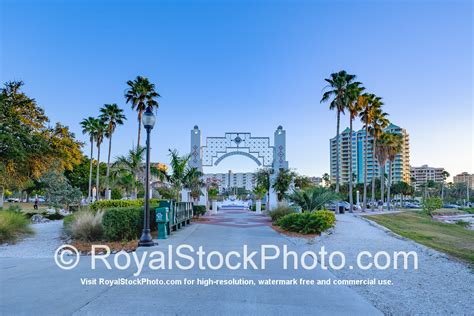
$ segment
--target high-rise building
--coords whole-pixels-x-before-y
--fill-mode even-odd
[[[349,170],[350,162],[352,165],[352,176],[354,183],[364,183],[364,160],[365,154],[367,151],[367,177],[369,182],[374,177],[379,177],[380,169],[373,153],[373,138],[369,133],[368,140],[368,145],[365,149],[365,130],[354,131],[350,136],[350,131],[348,127],[340,134],[339,141],[339,177],[340,183],[349,183]],[[391,124],[383,131],[402,135],[403,143],[401,152],[397,154],[393,166],[392,181],[397,182],[402,181],[410,183],[410,166],[409,162],[410,158],[409,139],[409,135],[406,130],[393,124]],[[336,182],[336,159],[337,155],[336,151],[337,147],[336,136],[330,140],[330,172],[332,181]],[[349,147],[351,141],[352,143],[352,160],[349,162]],[[389,163],[387,162],[385,168],[385,174],[389,172]]]
[[[453,177],[453,182],[456,183],[468,183],[470,189],[474,190],[474,174],[469,174],[468,172],[464,172],[462,173],[457,175]]]
[[[445,168],[440,168],[430,167],[427,165],[423,165],[420,167],[410,167],[410,178],[414,181],[415,187],[419,185],[428,181],[432,181],[440,183],[444,181],[444,174]]]
[[[234,188],[244,188],[245,190],[252,191],[255,186],[255,174],[250,172],[248,173],[233,173],[231,170],[227,173],[223,173],[205,174],[202,179],[206,182],[214,181],[218,183],[219,191],[222,192]]]

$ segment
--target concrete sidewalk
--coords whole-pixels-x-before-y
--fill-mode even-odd
[[[334,275],[325,270],[283,269],[281,262],[274,261],[267,265],[266,270],[242,269],[232,270],[224,268],[215,271],[210,269],[202,270],[196,266],[189,270],[151,270],[146,266],[138,278],[169,280],[195,280],[200,279],[223,280],[238,279],[253,280],[256,285],[214,285],[210,286],[194,285],[164,285],[160,286],[146,285],[117,285],[112,287],[101,285],[81,285],[81,278],[101,278],[112,279],[121,278],[136,279],[133,275],[136,269],[118,270],[107,270],[104,265],[99,265],[96,270],[90,270],[90,257],[82,257],[79,265],[74,270],[64,271],[55,266],[54,259],[28,259],[0,258],[1,286],[0,315],[21,314],[67,315],[71,314],[92,315],[133,314],[146,315],[150,314],[187,315],[235,315],[239,314],[256,315],[313,315],[318,314],[329,315],[365,315],[382,314],[355,291],[345,286],[277,285],[268,286],[258,285],[258,280],[272,279],[276,280],[295,279],[319,280],[334,279]],[[200,245],[207,251],[219,251],[224,254],[230,251],[241,251],[244,244],[251,250],[257,250],[262,245],[274,245],[281,248],[286,244],[290,250],[300,253],[305,249],[290,242],[271,228],[267,219],[254,213],[228,210],[212,217],[207,223],[195,223],[173,234],[166,240],[160,240],[158,246],[136,251],[138,255],[155,250],[166,251],[169,244],[175,246],[187,244],[197,250]],[[261,259],[256,257],[255,263]]]

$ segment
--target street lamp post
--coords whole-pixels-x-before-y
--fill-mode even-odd
[[[148,107],[145,112],[142,119],[143,125],[146,131],[147,136],[146,143],[146,169],[145,190],[144,213],[144,222],[142,234],[139,241],[138,246],[141,247],[149,247],[155,245],[152,238],[151,233],[150,227],[149,196],[149,186],[150,164],[150,133],[154,126],[156,119],[152,111],[152,107]]]

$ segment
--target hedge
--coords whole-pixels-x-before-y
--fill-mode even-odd
[[[198,217],[205,214],[206,212],[206,206],[204,205],[193,205],[193,215],[197,216]]]
[[[107,241],[129,241],[139,238],[143,229],[143,206],[139,206],[137,207],[121,207],[105,209],[104,210],[103,222],[104,236]],[[151,230],[153,231],[157,229],[155,208],[159,205],[150,205],[150,222]]]
[[[317,211],[313,212],[294,213],[286,215],[277,220],[276,224],[286,231],[295,232],[303,234],[319,234],[324,231],[334,226],[336,220],[333,212],[327,211]]]
[[[102,200],[96,201],[91,204],[90,205],[90,209],[93,211],[102,210],[112,208],[134,207],[143,206],[144,204],[144,200],[142,199],[139,199],[135,200]],[[160,199],[150,199],[150,204],[157,205],[162,200]]]

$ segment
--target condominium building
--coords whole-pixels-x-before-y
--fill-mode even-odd
[[[427,165],[423,165],[420,167],[410,167],[410,176],[415,185],[416,186],[420,184],[425,183],[428,181],[432,181],[441,183],[445,180],[444,175],[445,169],[443,168],[430,167]]]
[[[227,173],[221,173],[205,174],[202,179],[207,182],[212,181],[218,183],[219,191],[222,192],[229,189],[234,188],[243,188],[249,191],[253,190],[255,186],[255,174],[250,172],[248,173],[233,173],[231,170]]]
[[[374,177],[379,177],[380,169],[373,153],[373,138],[369,133],[368,140],[368,147],[365,146],[365,130],[353,131],[351,136],[349,128],[347,128],[340,134],[339,141],[339,177],[340,183],[349,183],[349,168],[352,163],[352,178],[355,183],[364,183],[364,158],[367,151],[367,177],[369,182]],[[403,142],[402,147],[402,151],[396,155],[393,165],[393,169],[392,178],[393,182],[397,182],[402,181],[410,183],[410,166],[409,162],[410,158],[409,139],[409,135],[406,130],[393,124],[391,124],[383,131],[402,135]],[[336,169],[337,145],[336,136],[330,140],[330,173],[332,181],[336,182]],[[349,152],[350,142],[352,142],[352,159],[350,160]],[[385,173],[388,174],[389,170],[389,163],[387,162],[385,168]]]
[[[474,174],[469,174],[468,172],[464,172],[462,173],[457,175],[453,177],[453,182],[456,183],[468,183],[470,189],[474,190]]]

